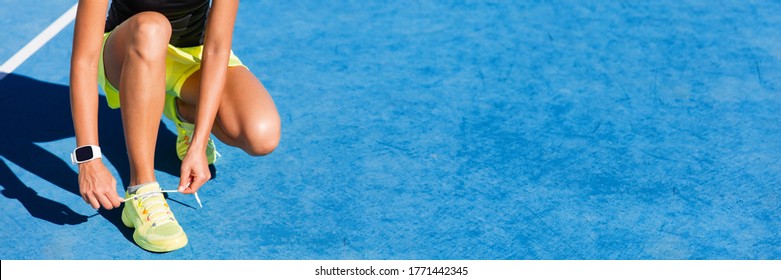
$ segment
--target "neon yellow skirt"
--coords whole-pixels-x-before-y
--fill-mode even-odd
[[[201,65],[203,45],[199,46],[180,48],[169,44],[165,63],[166,67],[166,75],[165,79],[166,93],[169,97],[165,102],[170,102],[175,99],[171,97],[181,97],[181,89],[186,80],[195,72],[200,69]],[[103,60],[103,48],[111,32],[104,33],[103,46],[101,49],[101,55],[99,60],[98,79],[99,86],[104,90],[109,107],[115,109],[120,107],[119,91],[115,86],[111,85],[106,77]],[[240,60],[231,50],[228,67],[241,66],[245,67]]]

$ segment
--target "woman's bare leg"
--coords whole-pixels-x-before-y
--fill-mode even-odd
[[[275,105],[270,95],[258,79],[246,67],[229,67],[227,73],[225,87],[221,99],[212,133],[223,143],[240,148],[249,154],[255,156],[262,156],[270,153],[278,146],[281,130],[280,118]],[[191,122],[195,119],[195,111],[198,100],[201,75],[199,70],[186,80],[182,88],[181,99],[177,99],[177,104],[180,113],[186,121]]]
[[[156,181],[154,173],[154,159],[156,140],[165,97],[165,58],[171,33],[170,22],[161,14],[153,12],[144,12],[135,15],[114,29],[107,41],[104,50],[104,62],[106,75],[110,83],[119,88],[122,118],[130,167],[130,186]]]

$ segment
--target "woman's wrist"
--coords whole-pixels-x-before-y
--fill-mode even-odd
[[[192,151],[197,152],[200,154],[205,154],[207,146],[208,141],[207,137],[206,140],[201,140],[205,138],[201,137],[193,137],[193,139],[190,144],[188,151]]]
[[[193,149],[200,153],[205,153],[210,136],[211,125],[207,128],[197,124],[205,122],[198,122],[195,126],[190,145],[189,149]]]
[[[93,169],[98,166],[101,165],[102,165],[102,159],[100,158],[98,158],[87,162],[79,163],[78,165],[79,171]]]

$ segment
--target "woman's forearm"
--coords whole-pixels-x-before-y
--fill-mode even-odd
[[[92,145],[99,145],[98,140],[98,95],[96,85],[96,80],[87,78],[87,76],[97,71],[90,71],[91,67],[81,67],[71,66],[71,108],[76,138],[77,146]]]
[[[98,145],[98,103],[97,80],[98,63],[100,58],[100,51],[102,46],[103,30],[105,22],[105,15],[108,4],[107,0],[97,1],[80,1],[76,18],[73,43],[73,51],[71,59],[70,80],[70,95],[72,116],[74,124],[77,146],[90,145]]]
[[[200,93],[196,112],[195,129],[191,146],[201,150],[205,150],[218,108],[221,94],[224,89],[227,72],[227,67],[231,50],[233,28],[238,7],[238,0],[214,0],[207,24],[204,42],[203,59],[201,66],[201,76]]]

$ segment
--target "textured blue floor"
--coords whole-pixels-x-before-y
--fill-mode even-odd
[[[202,210],[190,196],[171,194],[172,207],[190,239],[188,247],[166,254],[149,253],[136,246],[119,220],[119,211],[93,211],[77,194],[76,171],[67,156],[75,144],[68,102],[68,71],[72,24],[0,84],[0,187],[1,259],[781,259],[781,15],[778,1],[668,1],[397,1],[242,1],[234,38],[234,50],[265,84],[277,103],[284,129],[279,149],[267,157],[253,158],[218,142],[223,158],[216,164],[216,178],[201,190]],[[3,31],[0,61],[4,61],[76,1],[43,1],[52,8],[40,13],[30,11],[24,1],[0,0]],[[101,103],[101,142],[112,171],[126,185],[127,166],[118,113]],[[158,179],[170,189],[178,183],[178,162],[173,153],[173,132],[162,130],[157,157]]]

